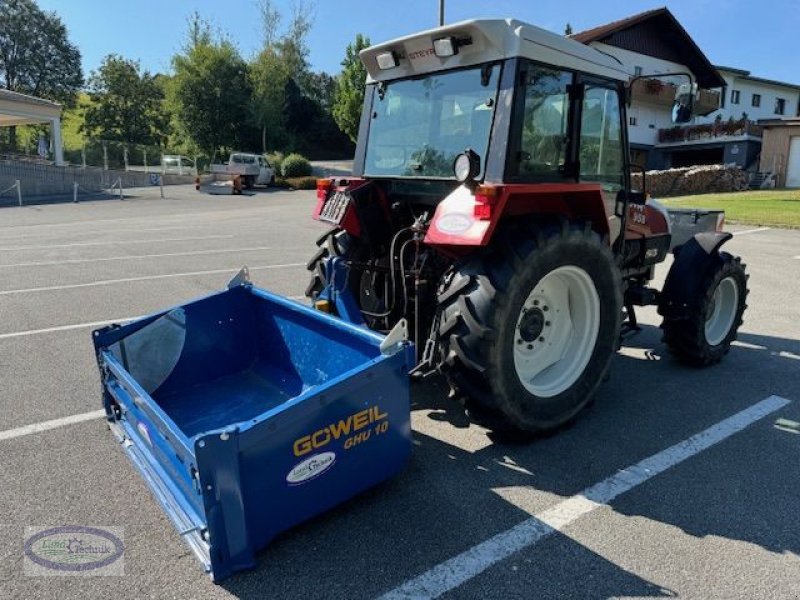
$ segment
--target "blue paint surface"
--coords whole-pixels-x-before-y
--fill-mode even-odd
[[[255,564],[254,554],[281,532],[344,501],[400,471],[410,454],[409,373],[414,348],[406,343],[391,354],[380,353],[381,335],[245,284],[183,305],[185,326],[171,372],[149,393],[129,373],[148,371],[148,361],[165,360],[155,351],[119,352],[133,332],[146,341],[160,319],[169,318],[170,310],[121,326],[111,326],[94,332],[94,341],[103,378],[104,401],[110,424],[133,462],[178,530],[216,581]]]

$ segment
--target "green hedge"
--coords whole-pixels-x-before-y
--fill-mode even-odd
[[[283,161],[281,167],[281,172],[284,178],[295,178],[309,176],[312,174],[312,168],[310,162],[304,156],[294,153],[287,156]]]
[[[287,178],[279,178],[276,182],[276,186],[281,187],[298,190],[312,190],[316,189],[317,179],[314,177],[307,177]]]
[[[267,153],[266,157],[268,161],[275,171],[278,176],[282,173],[282,164],[285,158],[285,154],[283,152],[277,151],[271,153]]]

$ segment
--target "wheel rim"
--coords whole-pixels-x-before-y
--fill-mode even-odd
[[[564,266],[551,271],[535,285],[521,309],[515,328],[514,343],[514,365],[520,381],[527,391],[539,397],[553,397],[570,388],[582,375],[593,353],[599,332],[600,320],[600,301],[594,282],[586,271],[576,266]]]
[[[708,308],[705,326],[705,335],[707,343],[713,347],[723,342],[728,335],[734,323],[738,307],[739,289],[733,277],[725,277],[718,285],[714,292],[711,304]]]

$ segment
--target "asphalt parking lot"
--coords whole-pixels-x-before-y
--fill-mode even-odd
[[[131,199],[0,209],[0,598],[372,598],[388,593],[420,597],[436,592],[451,598],[800,598],[800,427],[800,263],[800,231],[738,228],[728,247],[748,264],[751,292],[740,339],[721,365],[702,371],[681,366],[665,352],[655,310],[640,311],[644,328],[614,360],[610,376],[590,410],[570,429],[526,445],[501,444],[468,421],[439,380],[413,386],[414,455],[403,474],[325,515],[286,533],[259,555],[258,567],[214,585],[203,573],[97,415],[40,432],[31,426],[100,409],[99,381],[90,338],[91,328],[155,311],[219,289],[246,263],[256,284],[299,300],[306,286],[305,263],[323,226],[311,220],[314,192],[268,191],[241,197],[204,196],[187,187],[173,187],[162,201],[150,190],[134,191]],[[123,577],[28,577],[21,568],[24,527],[66,524],[123,527],[125,546]]]

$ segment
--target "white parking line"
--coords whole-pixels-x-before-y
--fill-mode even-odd
[[[8,440],[46,431],[64,426],[97,419],[105,415],[105,410],[97,410],[89,412],[51,420],[3,431],[0,431],[0,441]]]
[[[152,258],[175,257],[180,257],[215,254],[269,250],[270,248],[266,246],[260,246],[256,247],[235,248],[227,249],[211,249],[207,250],[152,254],[119,256],[83,259],[70,259],[58,261],[47,261],[9,264],[0,264],[0,269],[5,268],[33,267],[102,262],[107,261],[114,261],[137,260]]]
[[[0,251],[37,250],[44,250],[56,248],[84,247],[129,244],[146,244],[170,242],[195,241],[218,239],[229,239],[235,237],[232,235],[211,235],[209,236],[204,236],[173,238],[134,240],[124,240],[85,242],[62,244],[52,244],[4,247],[0,247]]]
[[[759,232],[766,231],[770,230],[770,227],[762,227],[760,228],[731,232],[734,236],[746,235]]]
[[[559,531],[586,514],[605,506],[617,497],[672,467],[711,447],[788,404],[789,400],[774,395],[687,439],[641,461],[594,485],[546,510],[438,565],[385,594],[382,598],[434,598],[452,590],[478,575],[493,565]]]
[[[85,328],[100,327],[114,323],[122,324],[129,321],[137,319],[142,317],[131,317],[123,319],[115,319],[91,322],[58,326],[0,334],[0,342],[2,340],[41,334],[59,332]]]
[[[235,274],[238,268],[230,267],[231,268],[200,271],[177,273],[157,275],[106,280],[77,284],[71,284],[56,286],[49,286],[34,288],[5,290],[0,292],[0,296],[27,293],[73,289],[133,282],[164,279],[225,273],[230,273]],[[268,265],[263,266],[249,267],[249,271],[286,268],[304,266],[306,263],[292,263],[288,264]]]
[[[115,323],[122,324],[142,318],[145,316],[135,316],[118,319],[113,319],[75,324],[71,324],[38,329],[27,330],[0,334],[0,341],[10,339],[35,335],[60,332],[88,328],[101,327]],[[287,299],[294,301],[302,301],[308,299],[303,295],[299,296],[288,296]]]

